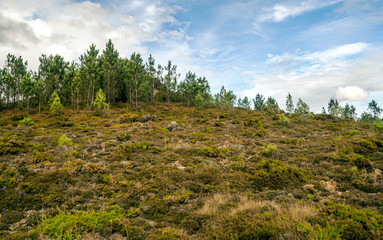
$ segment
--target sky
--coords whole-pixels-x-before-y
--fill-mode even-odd
[[[284,1],[266,0],[244,0],[240,1],[214,0],[207,1],[201,0],[101,0],[87,1],[65,0],[0,0],[0,63],[4,63],[7,52],[27,59],[29,69],[37,70],[41,54],[59,54],[69,61],[77,61],[93,42],[100,50],[104,49],[106,43],[110,38],[122,57],[128,57],[135,51],[147,58],[151,53],[156,60],[156,64],[166,64],[169,59],[176,65],[182,81],[188,70],[208,79],[213,93],[219,91],[222,85],[231,90],[238,96],[254,98],[257,93],[273,97],[278,101],[280,107],[284,108],[287,93],[291,93],[295,102],[300,98],[309,104],[311,111],[320,112],[322,107],[326,107],[331,98],[337,99],[342,105],[346,103],[353,104],[359,113],[365,111],[369,102],[374,99],[383,107],[383,0],[288,0]]]

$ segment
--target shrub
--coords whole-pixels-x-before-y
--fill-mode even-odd
[[[40,224],[35,230],[54,239],[79,239],[79,237],[85,234],[92,232],[97,232],[101,234],[101,235],[110,234],[112,227],[114,231],[126,234],[123,225],[118,221],[126,217],[121,208],[117,206],[114,206],[108,211],[97,212],[93,211],[76,211],[73,213],[66,213],[61,211],[55,216],[50,218],[44,217],[42,222]]]
[[[358,130],[351,130],[349,134],[352,135],[358,135],[362,133]]]
[[[72,146],[73,144],[72,140],[69,138],[65,135],[65,134],[61,136],[58,141],[59,146]]]
[[[27,117],[23,118],[25,119],[19,121],[19,125],[30,126],[35,126],[35,125],[32,119],[31,119]]]
[[[107,110],[109,109],[109,104],[106,103],[106,97],[102,89],[99,89],[99,90],[96,95],[95,99],[92,104],[95,109],[96,112],[95,113],[96,115],[101,116],[105,115]]]
[[[383,133],[383,121],[381,120],[375,120],[373,124],[373,130],[380,133]]]
[[[272,144],[268,144],[270,145],[267,145],[265,149],[264,149],[262,153],[264,156],[271,157],[277,150],[277,146]]]
[[[281,114],[283,115],[279,118],[278,123],[285,126],[289,125],[291,123],[290,119],[283,114]]]
[[[58,95],[55,90],[55,92],[51,95],[50,102],[50,112],[54,115],[59,115],[63,114],[63,107],[61,103],[61,101]]]

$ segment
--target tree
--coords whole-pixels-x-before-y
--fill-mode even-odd
[[[151,98],[151,102],[154,103],[155,101],[155,94],[156,80],[156,76],[155,78],[157,71],[156,73],[155,64],[155,59],[154,59],[151,54],[148,59],[148,63],[146,65],[146,71],[151,84],[151,92],[150,94]]]
[[[339,117],[342,116],[343,109],[342,108],[337,100],[331,99],[330,100],[328,104],[328,112],[331,116],[335,117]]]
[[[294,111],[294,106],[292,97],[290,93],[288,93],[286,101],[286,112],[291,113],[295,112]]]
[[[350,119],[356,119],[357,115],[356,114],[356,110],[354,106],[352,105],[346,104],[344,108],[342,114],[343,112],[343,118]]]
[[[375,119],[370,113],[364,112],[361,115],[361,116],[359,120],[360,122],[373,123]]]
[[[51,103],[50,106],[50,110],[53,115],[59,115],[63,114],[63,107],[60,100],[59,96],[56,91],[54,91],[51,97],[49,102]]]
[[[96,95],[95,99],[92,104],[96,112],[96,116],[97,115],[101,116],[104,115],[109,108],[109,104],[107,102],[106,97],[102,89],[99,89],[99,90]]]
[[[249,101],[247,96],[245,96],[243,100],[240,98],[238,99],[237,104],[239,108],[248,109],[248,111],[251,107],[250,106],[250,101]]]
[[[7,55],[6,64],[6,68],[8,72],[8,81],[10,93],[11,91],[13,95],[13,103],[17,103],[17,107],[20,108],[21,83],[22,78],[27,72],[27,66],[28,64],[26,60],[25,63],[23,59],[21,56],[17,58],[16,56],[9,54]]]
[[[92,44],[85,54],[81,55],[80,60],[81,63],[80,68],[82,83],[82,89],[85,94],[86,98],[86,103],[89,109],[91,109],[91,104],[93,101],[95,93],[95,89],[97,88],[97,80],[99,79],[100,71],[100,61],[98,56],[99,52],[94,44]]]
[[[278,113],[279,111],[279,107],[277,102],[274,98],[270,97],[268,97],[268,98],[265,105],[266,105],[264,109],[267,113],[272,114]]]
[[[309,105],[303,101],[303,100],[299,98],[297,104],[296,108],[295,109],[295,113],[300,116],[305,117],[309,115],[310,111]]]
[[[373,116],[375,118],[379,118],[379,117],[383,110],[381,109],[383,108],[380,108],[375,100],[372,100],[368,105],[368,109]]]
[[[56,55],[55,56],[51,55],[47,56],[43,54],[39,59],[40,63],[38,73],[39,71],[39,77],[43,80],[45,87],[45,101],[47,101],[55,90],[58,94],[63,95],[62,91],[64,86],[64,79],[69,63],[65,61],[63,57]]]
[[[117,50],[114,49],[114,45],[111,40],[112,39],[109,39],[104,50],[103,51],[100,61],[101,61],[102,69],[102,74],[104,82],[103,82],[102,86],[104,87],[106,95],[107,101],[109,103],[114,102],[115,99],[117,94],[116,95],[117,91],[116,87],[117,83],[116,81],[117,79],[117,70],[119,54]]]
[[[26,103],[27,113],[29,113],[30,101],[30,99],[34,91],[36,83],[32,80],[32,74],[33,73],[29,72],[23,76],[21,83],[21,92],[23,96],[23,101],[27,102]]]
[[[79,89],[80,91],[81,81],[81,76],[79,71],[76,71],[72,81],[71,86],[72,92],[71,90],[72,96],[72,105],[74,105],[75,106],[77,111],[79,110],[80,96]]]
[[[264,110],[265,106],[265,100],[263,96],[264,95],[262,95],[258,93],[257,92],[255,99],[253,99],[254,107],[254,109],[260,111]]]
[[[36,74],[34,76],[35,85],[34,92],[38,99],[38,105],[39,113],[40,113],[43,102],[43,98],[44,94],[45,85],[43,81],[39,76],[40,75]]]
[[[164,67],[165,72],[166,70],[166,75],[165,75],[163,84],[164,84],[166,90],[167,102],[170,102],[171,100],[171,93],[175,91],[176,89],[177,83],[177,79],[180,75],[176,73],[177,67],[176,65],[172,65],[172,63],[169,59],[167,66]]]
[[[215,94],[215,101],[218,106],[225,108],[229,108],[234,106],[236,98],[237,98],[233,92],[232,90],[227,91],[223,85],[219,93]]]

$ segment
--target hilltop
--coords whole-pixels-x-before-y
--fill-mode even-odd
[[[293,114],[269,114],[265,112],[235,108],[210,108],[202,110],[175,103],[163,103],[147,106],[139,111],[131,110],[124,104],[111,108],[106,116],[98,116],[87,110],[78,111],[66,109],[64,115],[54,116],[47,111],[27,115],[17,110],[1,111],[0,131],[0,236],[5,239],[76,239],[229,239],[377,239],[383,237],[383,135],[373,130],[372,124],[337,118],[326,114],[317,114],[303,118]]]

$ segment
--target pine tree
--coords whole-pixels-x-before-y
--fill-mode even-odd
[[[61,101],[56,91],[55,90],[51,96],[50,101],[50,110],[53,115],[59,115],[63,114],[63,107],[61,103]]]
[[[106,97],[102,89],[99,89],[99,90],[96,95],[95,99],[92,104],[95,110],[96,115],[102,116],[106,114],[106,112],[109,108],[109,104],[107,104],[106,99]]]
[[[289,113],[293,113],[294,111],[294,106],[292,97],[290,93],[288,93],[286,101],[286,111]]]

